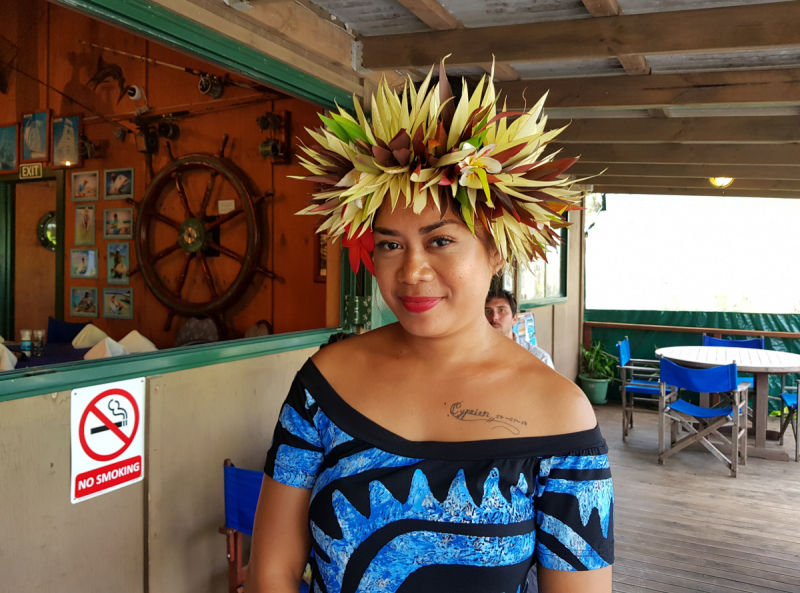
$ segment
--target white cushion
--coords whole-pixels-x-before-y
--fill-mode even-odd
[[[125,347],[130,353],[151,352],[158,350],[155,345],[151,341],[140,334],[137,330],[133,330],[122,339],[118,343]]]
[[[126,348],[110,338],[107,337],[95,345],[84,355],[84,360],[90,360],[130,354]]]
[[[17,359],[11,351],[2,344],[0,344],[0,371],[9,371],[15,368],[17,363]]]
[[[109,336],[91,323],[83,328],[73,340],[72,344],[74,348],[91,348]]]

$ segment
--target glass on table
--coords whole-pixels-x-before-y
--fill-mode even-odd
[[[32,356],[42,356],[43,352],[45,330],[41,329],[36,329],[38,330],[33,330],[32,349]]]

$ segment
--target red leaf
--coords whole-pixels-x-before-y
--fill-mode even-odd
[[[410,145],[411,140],[406,130],[402,128],[389,143],[389,148],[393,151],[404,149],[408,149]]]
[[[523,142],[517,146],[510,148],[499,153],[490,155],[494,159],[501,163],[501,165],[505,164],[509,160],[521,152],[528,144]]]
[[[393,164],[393,156],[392,152],[377,145],[372,145],[371,150],[372,154],[379,163],[385,166],[389,166]]]
[[[393,150],[392,153],[395,159],[399,165],[404,166],[408,165],[412,154],[411,150],[407,148],[401,148],[403,149]]]

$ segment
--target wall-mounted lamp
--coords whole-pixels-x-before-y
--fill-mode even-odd
[[[724,177],[712,177],[708,180],[714,187],[719,188],[725,188],[729,186],[734,182],[734,178]]]

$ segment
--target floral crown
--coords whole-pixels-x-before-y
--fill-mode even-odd
[[[326,217],[318,230],[333,238],[342,236],[344,246],[349,248],[350,263],[355,272],[362,261],[374,275],[371,253],[374,249],[372,225],[377,209],[388,199],[393,210],[399,202],[419,215],[430,201],[444,214],[452,197],[460,205],[460,214],[473,234],[478,223],[491,235],[505,261],[531,261],[538,257],[546,260],[546,249],[560,243],[559,229],[568,226],[564,213],[580,208],[583,192],[570,189],[574,182],[562,173],[578,159],[553,160],[557,153],[541,156],[547,144],[565,128],[544,132],[547,116],[541,115],[546,95],[529,111],[497,113],[497,98],[491,76],[482,78],[471,95],[463,78],[463,92],[456,106],[442,60],[438,83],[430,90],[433,67],[417,91],[410,78],[399,94],[391,90],[383,77],[372,100],[372,124],[367,121],[360,103],[354,98],[357,120],[341,108],[329,117],[319,115],[325,127],[307,131],[317,143],[311,147],[301,146],[308,158],[299,158],[311,175],[296,178],[316,182],[322,189],[312,196],[318,202],[297,213]]]

